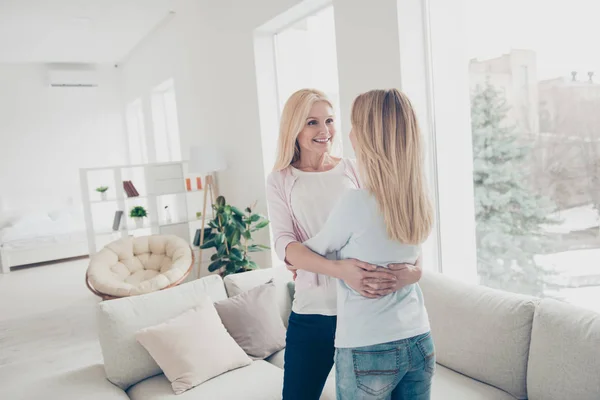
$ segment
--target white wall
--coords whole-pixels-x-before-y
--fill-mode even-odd
[[[153,87],[170,77],[174,78],[183,159],[189,159],[189,146],[213,143],[222,148],[228,161],[228,170],[218,173],[219,189],[230,203],[244,207],[258,200],[258,211],[266,214],[265,178],[262,155],[253,41],[254,29],[296,3],[291,0],[262,0],[258,2],[243,0],[218,1],[214,0],[176,0],[174,4],[175,16],[161,26],[132,52],[121,67],[125,97],[128,102],[140,96],[147,96]],[[271,262],[269,254],[257,253],[253,257],[260,265],[269,266]],[[269,243],[268,231],[264,230],[256,238],[262,243]]]
[[[48,86],[45,66],[36,64],[0,64],[0,198],[5,209],[20,209],[38,207],[40,202],[52,207],[70,197],[76,202],[80,199],[79,180],[79,168],[122,163],[126,162],[127,152],[123,131],[118,75],[113,67],[101,67],[98,74],[100,85],[96,88],[52,88]]]

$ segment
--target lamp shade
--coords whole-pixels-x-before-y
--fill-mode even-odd
[[[227,164],[224,156],[218,147],[207,145],[205,146],[192,146],[190,150],[190,158],[188,170],[193,173],[199,173],[210,174],[214,172],[223,170],[227,168]]]

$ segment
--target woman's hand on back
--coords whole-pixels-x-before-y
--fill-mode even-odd
[[[414,265],[405,263],[392,264],[388,264],[387,268],[377,266],[373,271],[382,272],[388,272],[394,275],[395,280],[382,280],[378,277],[367,277],[363,279],[363,283],[367,288],[363,291],[369,295],[367,296],[362,293],[364,297],[381,297],[399,290],[408,285],[416,283],[421,279],[422,274],[421,257],[419,257]],[[367,265],[373,267],[369,264],[364,263]]]
[[[350,287],[363,296],[369,298],[376,298],[384,296],[396,290],[397,277],[392,271],[354,259],[335,260],[338,274],[337,277],[342,280]]]
[[[397,279],[396,284],[394,291],[397,291],[405,286],[419,282],[422,276],[422,272],[421,257],[419,257],[414,265],[405,263],[401,264],[389,264],[388,269],[394,274]]]

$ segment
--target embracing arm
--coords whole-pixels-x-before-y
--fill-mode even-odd
[[[390,280],[396,282],[396,277],[388,271],[375,271],[378,267],[356,260],[330,260],[312,251],[301,243],[294,230],[292,218],[289,211],[282,188],[283,184],[276,181],[281,177],[274,173],[269,176],[267,183],[267,198],[275,251],[280,259],[285,262],[290,270],[295,274],[295,270],[300,269],[341,279],[364,296],[371,297],[377,297],[383,294],[378,293],[388,288]],[[377,282],[366,283],[366,278],[375,279]]]

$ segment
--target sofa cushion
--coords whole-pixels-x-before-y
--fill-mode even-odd
[[[231,370],[249,365],[251,361],[244,351],[228,333],[211,301],[207,297],[203,304],[161,324],[143,329],[136,334],[136,338],[148,351],[172,384],[172,388],[176,394],[180,394],[208,380]]]
[[[284,367],[284,361],[285,349],[282,349],[264,360],[276,366],[282,370]]]
[[[470,400],[515,400],[515,397],[499,389],[473,379],[444,367],[438,364],[436,370],[432,383],[431,400],[447,400],[451,399]]]
[[[272,280],[267,283],[256,287],[238,295],[215,303],[215,307],[227,331],[250,357],[254,359],[264,359],[281,350],[285,347],[286,331],[279,314],[279,310],[275,301],[276,297],[276,287]]]
[[[264,284],[272,279],[275,284],[277,290],[276,299],[284,326],[287,328],[289,317],[291,312],[292,298],[287,284],[292,281],[292,273],[284,267],[275,267],[273,268],[263,269],[236,274],[231,274],[224,278],[225,287],[227,291],[228,296],[232,297],[249,290],[257,286]]]
[[[436,273],[424,273],[420,283],[424,296],[425,303],[430,319],[432,332],[436,347],[436,358],[439,364],[508,392],[518,399],[527,398],[526,376],[531,330],[535,308],[538,300],[531,297],[503,292],[481,286],[465,284]]]
[[[98,321],[99,339],[104,359],[104,366],[107,378],[116,385],[124,389],[148,377],[161,373],[160,368],[145,349],[135,340],[135,333],[142,329],[159,324],[201,304],[202,300],[208,295],[213,302],[225,299],[226,295],[222,279],[218,276],[213,275],[172,288],[150,294],[100,302],[97,315]]]
[[[231,371],[216,377],[190,390],[179,395],[175,395],[167,378],[162,374],[145,380],[130,388],[127,393],[131,400],[211,400],[215,399],[224,400],[280,400],[282,393],[283,371],[276,367],[264,361],[256,361],[248,366]]]
[[[600,399],[600,314],[554,300],[547,299],[542,301],[536,311],[534,319],[527,377],[529,399],[560,400],[568,399],[587,400],[595,400]]]

